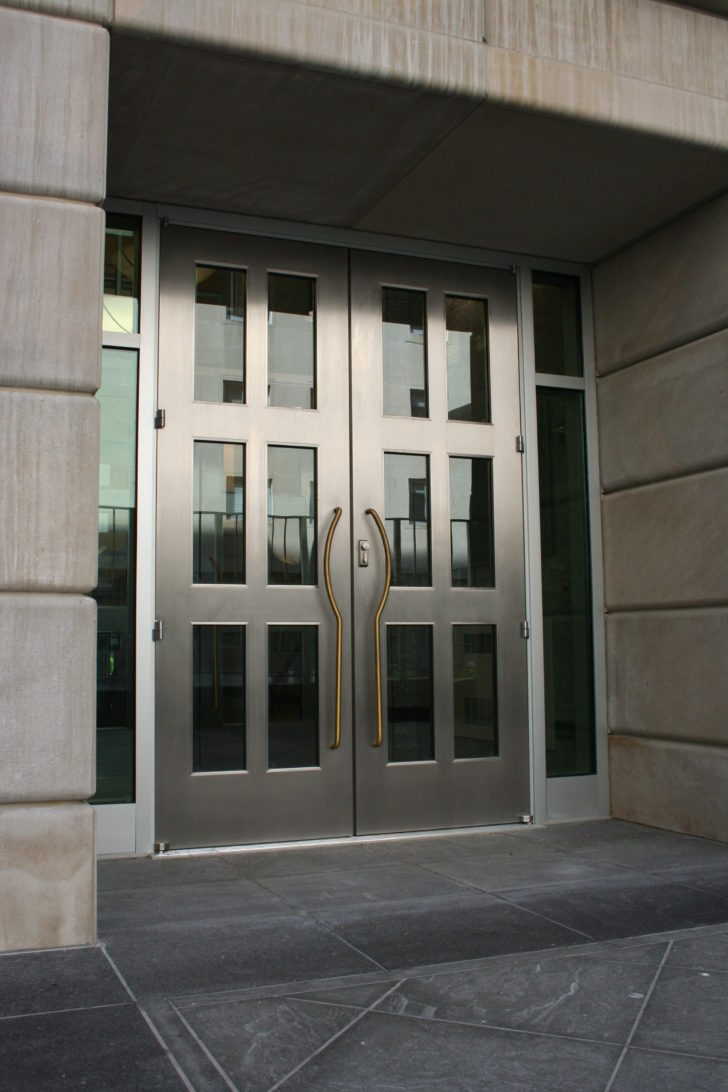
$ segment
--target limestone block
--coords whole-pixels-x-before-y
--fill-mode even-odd
[[[607,615],[606,622],[608,695],[608,720],[610,729],[616,732],[728,746],[728,611],[725,607],[699,610],[633,612]]]
[[[103,199],[105,183],[109,33],[100,26],[0,7],[0,40],[3,44],[3,63],[0,69],[0,190],[41,195],[52,195],[98,203]]]
[[[420,0],[304,0],[309,6],[346,12],[363,18],[387,21],[437,33],[480,40],[483,33],[485,0],[450,0],[446,3],[424,3]]]
[[[94,810],[86,804],[51,804],[23,805],[0,805],[0,951],[68,946],[95,943],[95,886]]]
[[[87,597],[66,595],[0,594],[0,677],[13,683],[0,689],[0,798],[1,803],[56,800],[78,800],[88,798],[94,791],[94,763],[96,628],[95,602]]]
[[[447,91],[485,94],[486,49],[481,41],[423,29],[395,21],[360,16],[359,11],[337,10],[338,4],[299,3],[288,0],[231,0],[213,5],[206,0],[115,0],[114,27],[119,31],[232,52],[243,52],[298,64],[322,65],[351,73],[399,81]],[[427,21],[436,26],[431,16]]]
[[[486,32],[490,43],[512,50],[566,62],[572,65],[612,71],[643,80],[707,95],[728,98],[728,26],[725,22],[679,6],[647,0],[542,0],[537,4],[530,0],[490,0],[486,9]]]
[[[728,194],[718,199],[669,225],[597,266],[594,272],[594,301],[597,371],[605,374],[728,327],[728,293],[724,290],[728,271]]]
[[[0,267],[0,386],[95,391],[100,381],[101,292],[104,236],[104,213],[93,206],[68,202],[0,195],[0,236],[3,240],[3,261]]]
[[[720,604],[728,600],[728,565],[726,561],[726,543],[728,539],[728,470],[724,469],[605,496],[602,506],[606,606],[610,609]]]
[[[607,491],[678,476],[728,464],[728,329],[663,355],[603,377],[597,387],[602,487]]]
[[[0,390],[0,590],[59,591],[87,592],[96,587],[98,528],[99,403],[91,396]]]
[[[609,740],[611,812],[613,817],[728,842],[728,748],[610,735]]]
[[[5,7],[22,9],[37,12],[107,25],[112,21],[113,13],[113,0],[2,0]]]

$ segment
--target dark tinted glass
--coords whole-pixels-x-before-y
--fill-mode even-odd
[[[314,449],[277,446],[269,446],[268,452],[268,583],[288,585],[315,584],[317,579],[316,554],[316,454]]]
[[[434,759],[434,730],[432,664],[432,627],[428,625],[387,625],[387,643],[388,758],[390,762],[426,761]]]
[[[137,333],[139,328],[140,274],[140,223],[138,218],[107,213],[106,217],[103,294],[103,330],[112,333]]]
[[[97,637],[97,683],[96,792],[94,803],[133,803],[135,788],[135,635],[137,374],[138,357],[136,350],[104,348],[102,355],[102,382],[97,397],[100,403],[100,458],[98,536]]]
[[[492,459],[487,458],[450,457],[450,509],[452,582],[454,587],[493,587],[495,583],[494,560]]]
[[[245,296],[246,276],[244,271],[225,268],[198,266],[196,272],[194,395],[196,400],[229,403],[244,403],[245,348]]]
[[[244,626],[212,625],[197,626],[193,627],[193,768],[195,772],[245,769],[245,630]]]
[[[490,422],[490,391],[487,334],[487,301],[455,297],[446,297],[447,374],[448,378],[448,418],[455,420]]]
[[[583,374],[579,278],[560,274],[533,272],[533,305],[536,372],[543,373],[579,377]]]
[[[426,297],[424,292],[386,287],[382,287],[382,334],[384,401],[384,415],[415,417],[424,417],[428,416],[426,337],[425,327]]]
[[[539,474],[544,638],[547,771],[549,776],[588,774],[595,773],[595,731],[591,587],[583,392],[537,387]]]
[[[425,455],[385,453],[385,520],[392,558],[392,586],[425,586],[431,584],[430,545],[429,457]]]
[[[454,625],[453,631],[454,754],[456,758],[490,757],[498,754],[497,708],[496,634],[494,625]]]
[[[317,766],[319,761],[318,740],[318,627],[306,625],[302,626],[270,626],[268,630],[268,700],[269,768],[310,767]]]
[[[316,408],[315,365],[315,281],[311,278],[279,274],[269,274],[268,326],[268,405],[308,408]]]
[[[245,527],[244,488],[244,445],[205,441],[195,441],[194,446],[193,513],[193,583],[244,583],[244,537]]]

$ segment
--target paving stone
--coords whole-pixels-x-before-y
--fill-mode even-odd
[[[359,1016],[356,1009],[284,997],[186,1006],[180,1011],[220,1066],[238,1087],[249,1092],[265,1092]]]
[[[117,931],[155,926],[198,923],[203,929],[206,923],[253,915],[286,913],[288,906],[274,894],[251,882],[230,880],[229,882],[176,884],[168,887],[150,886],[122,891],[105,892],[98,895],[98,921],[99,935],[104,939]]]
[[[454,897],[421,899],[410,902],[380,904],[375,907],[354,907],[319,911],[318,916],[329,924],[336,934],[386,968],[406,968],[486,957],[506,952],[530,951],[577,943],[585,939],[583,935],[535,914],[529,913],[491,896],[473,892]]]
[[[498,960],[498,966],[406,980],[378,1006],[379,1010],[425,1018],[541,1032],[622,1043],[626,1040],[655,975],[655,967],[611,962],[579,955],[544,958],[536,957],[506,962]]]
[[[728,919],[728,900],[670,882],[663,878],[635,873],[625,872],[622,876],[564,884],[558,889],[544,888],[508,891],[508,901],[583,933],[596,940],[667,931],[698,925],[722,922]]]
[[[391,863],[360,871],[339,871],[321,874],[317,873],[299,876],[267,877],[262,881],[267,887],[295,905],[314,912],[322,908],[370,905],[386,902],[442,896],[455,896],[465,892],[461,884],[406,862]]]
[[[728,1060],[728,973],[701,971],[696,969],[666,966],[662,972],[635,1034],[633,1046],[710,1056]]]
[[[0,1017],[114,1004],[129,1003],[129,996],[100,948],[90,947],[41,952],[13,953],[0,955]]]
[[[645,1092],[651,1088],[662,1092],[717,1092],[728,1087],[728,1063],[712,1059],[704,1059],[679,1054],[630,1049],[621,1065],[611,1092]]]
[[[376,964],[341,941],[329,931],[301,916],[266,915],[257,917],[252,915],[201,924],[197,921],[118,931],[106,941],[107,949],[137,997],[159,999],[166,996],[197,994],[352,974],[380,969]]]
[[[134,1005],[118,1006],[0,1020],[0,1050],[3,1092],[75,1092],[79,1089],[102,1089],[106,1092],[181,1092],[184,1085],[159,1043]]]
[[[281,1085],[286,1090],[345,1089],[349,1092],[379,1090],[416,1090],[420,1092],[459,1092],[467,1090],[551,1089],[601,1092],[619,1056],[620,1047],[551,1037],[447,1024],[371,1012]]]

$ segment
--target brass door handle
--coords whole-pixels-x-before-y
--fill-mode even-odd
[[[366,514],[371,515],[375,522],[381,537],[384,549],[386,564],[385,584],[375,617],[374,624],[375,659],[377,710],[377,735],[371,746],[376,747],[381,746],[383,741],[382,688],[381,677],[381,651],[379,622],[387,600],[391,584],[391,553],[385,528],[377,512],[372,508],[367,508]]]
[[[334,515],[326,540],[324,556],[324,577],[326,590],[337,624],[336,651],[336,683],[335,706],[335,729],[333,742],[329,745],[331,749],[336,749],[340,746],[341,734],[341,687],[342,665],[342,618],[332,588],[330,574],[330,555],[334,533],[342,514],[342,508],[338,506],[334,509]]]

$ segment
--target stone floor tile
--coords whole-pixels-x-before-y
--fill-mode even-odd
[[[388,969],[413,967],[486,957],[506,952],[532,951],[584,941],[583,935],[483,893],[467,893],[457,897],[423,899],[410,902],[319,911],[318,916],[327,922],[336,933],[360,951]]]
[[[663,878],[636,873],[625,872],[619,877],[610,876],[602,880],[583,881],[564,884],[559,888],[547,887],[508,891],[503,897],[514,904],[531,910],[571,928],[579,930],[596,940],[639,935],[648,932],[660,932],[725,921],[728,917],[728,900],[671,883]]]
[[[267,914],[279,914],[288,912],[288,906],[273,893],[250,881],[229,878],[228,882],[175,884],[168,887],[146,887],[105,892],[98,895],[98,929],[100,937],[107,937],[118,930],[195,923],[202,929],[207,922]]]
[[[688,867],[680,866],[661,872],[662,877],[667,878],[672,882],[679,883],[700,890],[728,898],[728,857],[725,862],[715,860],[711,863]]]
[[[129,1002],[129,996],[100,948],[92,947],[39,952],[0,954],[0,1017],[124,1003]]]
[[[372,971],[380,968],[327,930],[304,917],[295,915],[252,917],[252,916],[200,924],[195,922],[116,932],[105,941],[107,949],[137,997],[154,998],[211,992]]]
[[[374,1005],[379,998],[395,984],[395,980],[388,980],[383,982],[318,989],[296,994],[293,996],[322,1003],[330,1003],[362,1009],[366,1009]]]
[[[28,1016],[0,1020],[0,1065],[3,1092],[75,1092],[79,1089],[92,1089],[107,1092],[182,1092],[184,1085],[159,1043],[134,1005],[124,1005],[60,1013]]]
[[[507,856],[467,856],[430,864],[431,869],[443,875],[486,891],[501,891],[526,887],[556,885],[566,882],[624,875],[624,870],[617,866],[602,862],[593,862],[575,855],[569,855],[543,847],[536,855],[530,850],[526,853],[517,852]]]
[[[401,861],[359,871],[341,871],[291,876],[267,877],[262,881],[266,887],[296,907],[312,912],[329,907],[363,906],[386,902],[444,896],[456,896],[464,892],[463,886],[432,871]]]
[[[635,1033],[632,1045],[654,1050],[666,1050],[699,1055],[705,1055],[728,1060],[728,973],[703,971],[667,965],[662,972]]]
[[[728,1062],[671,1053],[661,1053],[643,1050],[630,1049],[620,1067],[611,1092],[648,1092],[652,1089],[658,1092],[719,1092],[728,1088]]]
[[[97,863],[98,892],[125,891],[135,888],[166,887],[174,885],[209,883],[230,881],[237,878],[227,865],[225,861],[216,855],[197,855],[184,857],[164,856],[155,858],[147,857],[116,859],[100,859]]]
[[[486,858],[496,855],[520,854],[530,858],[539,851],[539,846],[524,839],[519,842],[502,833],[480,832],[387,841],[386,845],[388,853],[394,858],[425,865],[431,862],[444,861],[475,856]]]
[[[392,860],[389,851],[389,842],[375,843],[345,843],[340,845],[318,846],[309,846],[238,853],[222,854],[225,865],[238,874],[250,878],[320,873],[377,867]]]
[[[688,966],[706,970],[719,970],[728,973],[728,927],[725,932],[681,938],[674,941],[668,962],[668,966]]]
[[[282,1089],[317,1092],[327,1089],[368,1092],[387,1090],[427,1092],[470,1092],[476,1088],[478,1092],[519,1090],[601,1092],[619,1056],[619,1047],[559,1038],[449,1024],[370,1012],[281,1085]]]
[[[181,1014],[235,1085],[246,1092],[264,1092],[331,1039],[359,1016],[359,1010],[295,998],[281,997],[254,1000],[184,1005],[180,1010]]]
[[[378,1006],[379,1010],[431,1019],[453,1021],[599,1040],[623,1044],[629,1035],[655,974],[655,967],[604,961],[575,954],[554,956],[544,959],[539,956],[481,969],[406,980]]]

